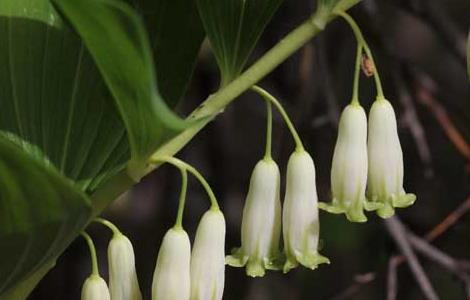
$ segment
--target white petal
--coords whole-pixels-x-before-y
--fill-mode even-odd
[[[191,300],[218,300],[222,299],[224,287],[225,273],[225,220],[223,214],[218,210],[209,210],[203,216],[198,227],[191,258]]]
[[[111,240],[108,249],[109,277],[109,282],[111,297],[114,300],[141,300],[142,298],[138,282],[135,266],[134,250],[130,241],[127,237],[121,234],[115,234]]]
[[[363,205],[365,201],[365,195],[367,180],[368,165],[367,146],[367,118],[364,110],[360,105],[352,104],[346,107],[343,112],[340,119],[338,135],[333,158],[331,176],[331,181],[333,201],[333,205],[337,204],[344,210],[350,220],[359,222],[367,220],[363,212]]]
[[[110,300],[110,295],[108,287],[104,279],[96,275],[92,275],[86,279],[82,288],[81,296],[81,300]]]
[[[165,234],[158,256],[152,284],[152,300],[188,300],[190,296],[190,259],[191,253],[189,237],[183,229],[172,228]]]
[[[415,195],[406,195],[403,188],[403,156],[397,130],[397,126],[395,114],[390,102],[384,99],[380,99],[374,102],[369,115],[369,128],[368,149],[369,163],[368,186],[368,193],[370,200],[379,201],[385,204],[384,208],[378,210],[378,214],[383,217],[388,217],[394,214],[394,206],[404,207],[413,203],[415,199]]]
[[[287,169],[286,190],[283,212],[283,233],[285,249],[287,261],[284,267],[285,272],[299,263],[310,268],[314,268],[320,263],[325,263],[329,261],[325,258],[320,256],[317,251],[319,235],[319,223],[318,216],[317,195],[315,179],[315,169],[313,161],[310,155],[304,151],[296,151],[291,156],[289,160]]]
[[[279,253],[279,244],[281,229],[280,177],[279,168],[273,160],[261,160],[256,165],[251,176],[249,190],[247,195],[243,212],[241,237],[242,245],[238,251],[228,258],[227,262],[231,265],[242,266],[247,264],[247,274],[251,276],[263,276],[265,272],[266,267],[273,268],[272,261]]]

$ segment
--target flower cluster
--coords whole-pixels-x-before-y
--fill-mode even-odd
[[[385,98],[379,98],[374,102],[369,115],[369,122],[368,127],[365,111],[359,103],[351,103],[342,112],[339,124],[338,136],[334,153],[331,172],[332,204],[320,203],[320,207],[332,213],[344,213],[349,220],[355,222],[363,222],[368,221],[363,210],[377,210],[377,214],[386,219],[394,214],[394,207],[405,207],[413,204],[416,198],[413,194],[405,194],[403,187],[403,157],[397,130],[396,120],[393,108]]]
[[[135,258],[132,244],[128,238],[124,235],[112,224],[108,221],[101,219],[97,220],[113,230],[113,236],[109,244],[108,249],[109,283],[109,290],[106,282],[99,274],[93,242],[87,234],[83,233],[89,245],[92,257],[93,270],[91,275],[85,282],[82,288],[81,300],[105,300],[109,299],[116,300],[143,300],[138,282],[135,266]]]
[[[205,213],[201,220],[197,230],[192,253],[188,235],[183,228],[174,227],[167,231],[160,248],[153,278],[152,291],[152,299],[157,300],[189,300],[222,299],[225,274],[225,264],[224,260],[225,250],[225,219],[220,210],[211,209]]]
[[[241,247],[233,250],[231,255],[226,258],[227,264],[237,267],[246,266],[246,274],[253,277],[265,276],[265,270],[282,270],[286,272],[300,264],[314,270],[319,264],[330,263],[328,259],[318,253],[319,231],[319,225],[315,170],[314,162],[309,153],[305,151],[301,141],[287,115],[275,98],[259,87],[253,87],[255,91],[265,98],[268,104],[268,113],[270,109],[270,102],[276,106],[287,123],[296,142],[297,148],[290,156],[287,167],[286,188],[283,208],[281,208],[280,195],[280,174],[278,166],[271,157],[270,148],[271,138],[270,113],[268,117],[268,123],[266,153],[265,157],[256,164],[252,174],[243,212],[241,236]],[[284,243],[284,252],[280,251],[281,226]]]
[[[319,202],[319,207],[331,213],[344,213],[351,222],[363,222],[367,221],[364,210],[371,211],[375,210],[380,217],[387,218],[394,215],[396,207],[406,207],[412,205],[416,199],[415,194],[407,194],[403,187],[403,155],[398,135],[396,118],[394,110],[389,101],[385,99],[380,79],[370,50],[354,20],[343,11],[335,12],[349,24],[355,35],[358,43],[352,101],[343,111],[340,118],[338,135],[333,158],[331,174],[332,202],[328,204]],[[359,102],[359,86],[361,63],[368,62],[366,75],[374,76],[377,90],[377,99],[373,104],[369,114],[369,122],[368,124],[366,114]],[[366,60],[363,59],[363,50],[366,54]]]
[[[198,171],[186,163],[173,157],[152,158],[152,163],[169,163],[180,169],[182,176],[182,185],[176,222],[165,234],[158,253],[152,284],[152,300],[221,300],[223,295],[225,276],[225,264],[237,267],[246,267],[246,274],[253,277],[265,276],[266,270],[281,270],[285,273],[299,265],[312,269],[331,261],[319,253],[319,207],[331,213],[344,213],[348,220],[355,222],[368,221],[364,211],[376,211],[383,219],[392,216],[395,208],[408,206],[414,203],[416,196],[405,192],[403,185],[403,156],[397,130],[397,122],[393,107],[384,97],[378,75],[372,62],[378,95],[371,108],[368,118],[358,99],[361,54],[364,49],[372,61],[372,56],[355,23],[347,14],[338,12],[353,28],[358,40],[358,48],[352,101],[341,114],[332,164],[331,175],[332,203],[318,203],[315,165],[281,104],[266,91],[255,85],[252,89],[266,100],[267,110],[266,150],[263,159],[258,161],[252,173],[243,211],[241,227],[241,246],[225,257],[225,239],[226,229],[225,218],[209,185]],[[134,254],[131,242],[114,225],[103,219],[96,220],[112,229],[114,233],[108,249],[110,289],[99,275],[94,247],[90,237],[84,233],[92,254],[93,272],[83,285],[82,300],[142,300],[135,267]],[[204,187],[211,201],[211,207],[202,217],[198,226],[192,250],[189,237],[182,224],[186,193],[188,172],[192,173]],[[276,107],[290,131],[297,147],[288,160],[284,200],[281,205],[281,176],[279,168],[271,156],[272,124],[272,104]]]

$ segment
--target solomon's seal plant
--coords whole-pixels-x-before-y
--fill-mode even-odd
[[[259,37],[280,4],[282,0],[236,1],[204,0],[189,1],[181,8],[177,1],[167,1],[164,14],[158,4],[156,11],[140,13],[127,3],[144,4],[152,1],[90,0],[0,0],[0,11],[0,143],[0,300],[24,300],[72,241],[82,232],[91,252],[92,272],[82,286],[82,300],[142,300],[132,243],[114,224],[98,217],[113,200],[163,164],[169,164],[181,170],[182,182],[176,221],[164,236],[152,262],[155,266],[151,292],[153,300],[222,300],[225,281],[225,264],[245,268],[248,276],[262,276],[269,270],[286,272],[300,265],[312,269],[331,261],[319,253],[320,221],[318,208],[334,213],[344,214],[351,222],[367,221],[365,211],[376,211],[383,219],[392,216],[395,208],[410,206],[417,197],[405,192],[403,186],[404,166],[394,110],[383,94],[380,79],[370,50],[354,20],[345,11],[361,0],[320,0],[315,12],[245,71],[245,65]],[[318,203],[313,152],[304,144],[282,104],[267,91],[257,85],[260,80],[325,28],[337,16],[346,20],[353,30],[358,43],[352,102],[342,111],[332,165],[331,179],[332,201]],[[225,256],[225,216],[210,185],[196,168],[174,157],[191,139],[240,95],[250,89],[265,99],[267,110],[267,122],[265,156],[254,166],[244,205],[241,227],[241,246]],[[220,70],[221,87],[183,120],[171,110],[184,94],[204,36],[208,37]],[[186,201],[188,174],[195,176],[206,191],[211,204],[200,220],[191,252],[190,238],[183,225]],[[271,152],[273,106],[280,115],[294,140],[295,148],[289,158],[284,177]],[[92,238],[83,231],[92,223],[104,224],[114,232],[108,247],[109,287],[100,275]],[[361,59],[364,53],[371,64],[377,90],[377,99],[370,110],[368,124],[358,94]],[[285,182],[285,197],[281,202],[281,182]]]

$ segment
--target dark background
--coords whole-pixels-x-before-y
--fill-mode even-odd
[[[465,41],[470,22],[470,2],[466,0],[384,0],[365,0],[351,11],[374,52],[386,94],[396,110],[405,163],[405,190],[418,194],[415,206],[397,211],[400,220],[418,236],[424,236],[444,219],[461,205],[462,216],[435,239],[432,244],[456,260],[452,262],[465,269],[470,258],[470,217],[464,214],[470,207],[470,87],[465,70]],[[390,258],[400,253],[383,220],[370,213],[367,224],[348,223],[344,217],[321,212],[321,251],[333,262],[314,271],[298,268],[285,275],[273,272],[260,279],[252,279],[245,276],[244,270],[227,267],[224,299],[385,299],[392,290],[387,284]],[[315,160],[317,171],[317,185],[320,200],[330,201],[329,176],[339,113],[351,98],[352,76],[356,44],[350,29],[342,20],[335,20],[327,29],[260,83],[281,100],[297,127],[306,147]],[[263,156],[265,135],[265,105],[257,96],[247,91],[177,155],[201,170],[215,191],[227,220],[227,251],[239,245],[241,214],[250,174],[255,163]],[[158,248],[164,233],[174,222],[180,183],[179,172],[168,166],[162,166],[107,209],[105,216],[111,220],[134,242],[140,285],[146,299],[150,299],[150,289]],[[81,285],[90,272],[89,254],[84,241],[78,238],[57,262],[57,266],[42,281],[29,299],[79,299]],[[284,2],[265,32],[253,56],[253,60],[275,44],[279,39],[308,17],[315,7],[312,0],[296,0]],[[219,86],[217,68],[209,48],[206,44],[202,49],[190,90],[184,102],[178,109],[181,114],[187,114]],[[452,274],[452,268],[444,268],[418,251],[418,259],[441,299],[467,299],[462,278]],[[196,181],[191,178],[184,223],[192,239],[201,214],[208,208],[208,199]],[[279,116],[275,115],[273,146],[274,156],[284,175],[287,159],[293,149],[292,140]],[[413,274],[405,263],[397,268],[397,299],[425,299]],[[99,225],[93,225],[88,228],[97,245],[101,272],[107,279],[106,248],[111,233]],[[363,77],[361,84],[361,103],[368,110],[375,97],[373,80]]]

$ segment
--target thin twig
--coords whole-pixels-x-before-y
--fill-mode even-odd
[[[363,287],[369,283],[375,280],[376,276],[374,272],[368,272],[370,273],[358,274],[354,276],[354,281],[350,286],[340,293],[330,299],[331,300],[343,300],[350,299],[354,296],[358,294]]]
[[[430,231],[424,236],[427,241],[432,241],[443,234],[445,232],[452,226],[457,223],[460,218],[468,212],[470,211],[470,196],[454,210],[442,221],[438,224]]]
[[[437,248],[430,244],[425,240],[408,231],[407,233],[407,237],[410,242],[415,249],[431,260],[443,267],[451,273],[455,275],[464,283],[466,295],[466,299],[470,299],[470,276],[462,268],[460,262]]]
[[[406,229],[398,218],[395,216],[385,220],[385,225],[390,234],[396,243],[401,252],[406,257],[406,261],[409,265],[410,269],[422,291],[426,299],[431,300],[438,300],[439,298],[427,276],[417,258],[406,236]]]
[[[387,300],[395,300],[397,299],[398,289],[397,280],[397,271],[399,263],[398,258],[397,256],[391,256],[389,260],[388,266],[387,279]]]
[[[470,160],[470,145],[459,131],[449,116],[446,110],[433,95],[425,86],[424,82],[429,81],[429,78],[424,78],[424,80],[419,83],[416,89],[417,91],[417,97],[421,103],[427,107],[434,115],[436,119],[443,129],[446,135],[462,156],[463,156],[468,160]]]

